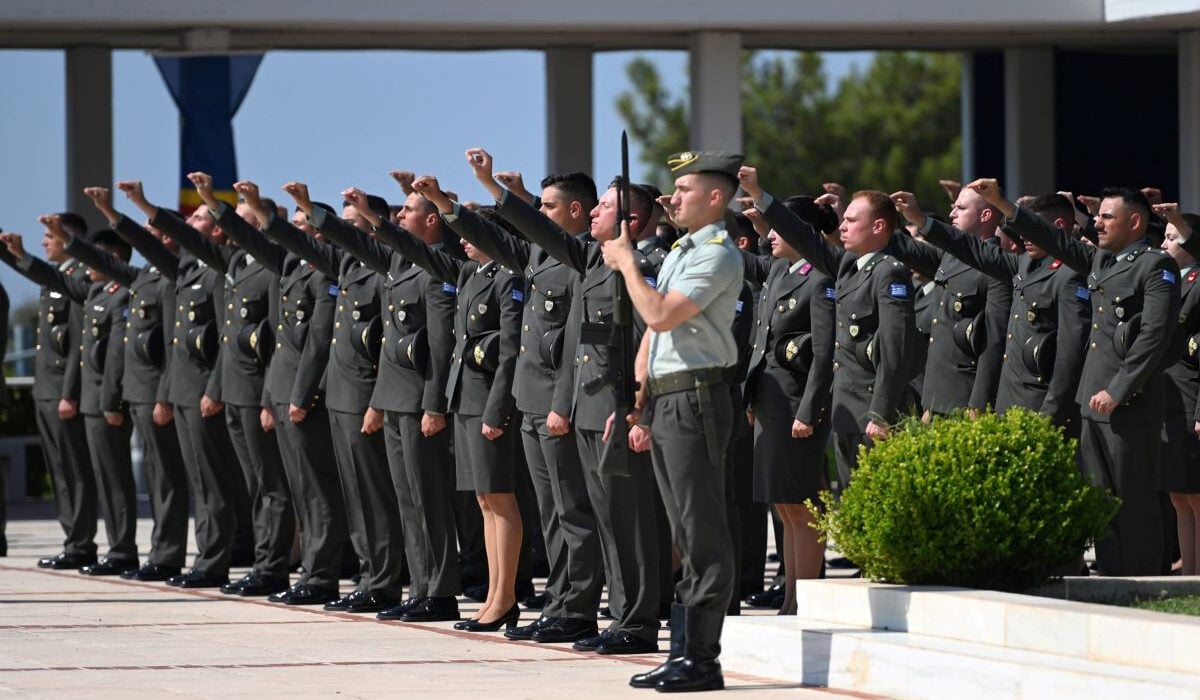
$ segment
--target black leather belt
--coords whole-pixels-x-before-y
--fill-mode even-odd
[[[690,390],[694,390],[700,387],[728,382],[736,368],[709,368],[671,373],[661,377],[648,379],[648,391],[651,396],[656,396]]]

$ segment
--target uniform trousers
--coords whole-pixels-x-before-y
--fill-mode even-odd
[[[142,444],[143,465],[153,521],[150,551],[146,558],[150,563],[166,567],[179,568],[185,565],[188,528],[189,502],[188,479],[175,426],[170,424],[159,426],[153,420],[154,403],[135,403],[130,406],[131,417]]]
[[[84,425],[96,482],[101,515],[104,520],[109,546],[106,558],[113,561],[130,563],[135,568],[138,560],[136,537],[137,505],[130,450],[131,420],[126,414],[120,427],[109,425],[103,415],[84,415]]]
[[[218,578],[228,575],[235,537],[235,494],[244,487],[223,415],[219,414],[206,418],[202,417],[199,406],[175,404],[175,425],[186,467],[195,513],[195,533],[198,552],[193,564],[194,568]]]
[[[288,404],[276,403],[275,408],[276,435],[298,522],[303,576],[298,582],[324,589],[337,589],[342,565],[343,545],[346,538],[346,514],[330,431],[328,414],[323,405],[310,409],[301,424],[291,422]]]
[[[261,423],[261,407],[227,404],[224,411],[231,440],[241,466],[254,536],[254,570],[260,574],[276,578],[287,578],[295,528],[295,522],[287,480],[282,463],[278,442],[275,437],[263,430]]]
[[[36,419],[43,455],[52,480],[59,521],[65,535],[63,553],[70,555],[94,556],[97,548],[94,541],[97,525],[95,476],[92,469],[82,414],[66,421],[59,417],[57,399],[36,400]]]

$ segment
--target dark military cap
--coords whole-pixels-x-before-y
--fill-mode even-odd
[[[86,359],[91,369],[98,374],[102,374],[105,368],[107,351],[109,339],[109,335],[104,335],[97,338],[91,345],[88,351]]]
[[[134,355],[143,362],[158,368],[162,367],[164,347],[162,327],[157,325],[148,330],[139,331],[132,339]]]
[[[374,363],[378,364],[382,341],[382,323],[379,316],[375,315],[368,321],[359,322],[355,323],[351,330],[351,342],[356,351],[368,358]]]
[[[984,312],[980,313],[972,318],[963,318],[956,322],[953,329],[953,339],[958,349],[971,358],[976,360],[982,354],[985,342],[984,325]]]
[[[1027,370],[1035,375],[1041,382],[1049,382],[1053,371],[1056,351],[1056,344],[1057,332],[1051,332],[1033,336],[1027,339],[1022,350],[1022,360]]]
[[[1115,351],[1119,358],[1124,359],[1127,355],[1140,331],[1141,314],[1138,313],[1129,318],[1118,323],[1113,335],[1113,342]]]
[[[261,367],[268,364],[270,356],[270,348],[274,345],[269,323],[265,318],[255,323],[249,323],[242,326],[236,338],[237,347],[245,357],[249,358],[255,365]]]
[[[806,332],[785,335],[780,338],[775,347],[775,357],[780,366],[798,373],[807,373],[811,366],[813,358],[812,341],[811,333]]]
[[[876,368],[876,359],[875,355],[877,347],[876,337],[873,333],[865,342],[858,342],[855,347],[855,357],[863,367],[873,370]]]
[[[671,155],[668,159],[667,164],[672,174],[677,177],[688,174],[708,172],[725,175],[737,182],[738,172],[744,161],[744,154],[720,151],[685,151]]]
[[[1186,340],[1185,346],[1183,349],[1183,360],[1190,366],[1194,368],[1200,365],[1200,334],[1190,335]]]
[[[422,327],[415,332],[404,336],[397,340],[393,356],[399,366],[416,372],[423,375],[427,365],[429,350],[428,337],[426,327]]]
[[[539,344],[539,350],[540,356],[544,364],[549,368],[556,371],[561,365],[563,351],[564,329],[559,328],[545,332]]]
[[[211,321],[197,325],[188,328],[186,336],[186,348],[191,358],[200,364],[211,369],[214,366],[218,351],[218,336],[215,324]]]
[[[473,337],[467,341],[464,356],[466,363],[474,369],[493,374],[499,366],[499,347],[500,335],[499,331],[489,331]]]

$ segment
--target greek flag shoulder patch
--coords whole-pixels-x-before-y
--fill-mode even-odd
[[[1085,301],[1090,301],[1090,290],[1083,286],[1077,286],[1075,290],[1075,296],[1079,299]]]
[[[892,298],[902,298],[900,299],[908,298],[909,294],[907,286],[901,283],[890,283],[888,293]]]
[[[329,288],[328,293],[330,297],[337,297],[339,293],[339,287],[336,285],[331,285]]]
[[[836,300],[836,290],[832,287],[825,287],[823,291],[823,296],[828,299],[832,300]]]
[[[652,287],[656,287],[657,281],[655,277],[648,276],[644,277],[647,284]]]
[[[456,286],[450,283],[444,282],[442,286],[444,292],[448,294],[456,295],[458,290]]]
[[[1175,284],[1177,280],[1176,275],[1172,271],[1168,270],[1162,270],[1162,279],[1170,284]]]
[[[521,303],[524,301],[524,296],[523,291],[515,289],[512,292],[512,300]]]
[[[735,313],[742,313],[744,306],[744,302],[741,300],[737,300],[735,308]]]

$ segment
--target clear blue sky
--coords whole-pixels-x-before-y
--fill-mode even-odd
[[[536,51],[476,52],[370,52],[276,52],[266,55],[234,123],[240,177],[256,180],[268,193],[286,197],[277,189],[291,178],[308,182],[315,197],[331,201],[352,184],[397,201],[399,191],[386,173],[394,167],[438,175],[444,186],[474,200],[486,195],[471,176],[462,154],[468,146],[485,146],[496,156],[498,168],[521,170],[534,183],[545,174],[545,108],[543,54]],[[0,172],[0,227],[25,234],[27,248],[40,255],[38,214],[65,209],[64,60],[62,51],[0,51],[0,153],[5,154]],[[144,180],[151,201],[173,205],[177,198],[179,151],[177,111],[149,55],[140,51],[116,51],[113,58],[114,178]],[[623,124],[615,109],[615,97],[630,86],[623,70],[632,52],[596,53],[594,60],[595,177],[600,182],[619,172],[619,135]],[[667,87],[678,92],[687,88],[686,52],[638,52],[656,61]],[[1,264],[0,278],[16,305],[36,294],[32,285]],[[841,77],[870,54],[826,54],[826,69],[832,78]],[[383,94],[361,92],[350,85],[383,90]],[[132,212],[118,192],[117,207]]]

